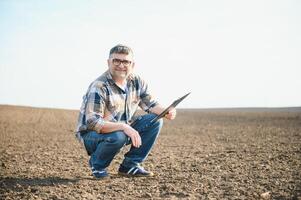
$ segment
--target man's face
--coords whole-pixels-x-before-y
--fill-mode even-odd
[[[109,70],[112,75],[114,79],[125,79],[132,73],[134,66],[133,57],[130,53],[129,55],[123,54],[115,54],[114,52],[108,60],[108,62]]]

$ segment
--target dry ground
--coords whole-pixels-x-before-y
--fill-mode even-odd
[[[118,166],[121,162],[123,153],[129,148],[127,147],[118,155],[109,168],[111,176],[104,180],[95,180],[90,174],[87,162],[88,158],[84,150],[74,137],[74,130],[77,118],[77,111],[7,106],[0,106],[0,199],[149,199],[258,199],[262,198],[271,199],[301,199],[301,113],[300,108],[288,110],[179,110],[177,120],[169,122],[166,121],[158,141],[148,159],[143,166],[155,172],[156,176],[152,178],[129,178],[121,177],[116,174]]]

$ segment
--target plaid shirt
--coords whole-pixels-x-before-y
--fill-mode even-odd
[[[142,108],[144,111],[149,112],[149,109],[157,105],[158,104],[150,93],[146,82],[136,75],[130,75],[127,80],[126,88],[123,89],[116,85],[109,71],[107,71],[103,74],[93,82],[90,85],[86,93],[83,97],[83,101],[80,110],[77,127],[77,137],[80,136],[80,132],[83,132],[92,130],[100,133],[105,121],[118,122],[130,123],[138,107]]]

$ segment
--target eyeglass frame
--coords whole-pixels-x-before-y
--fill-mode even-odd
[[[130,66],[132,63],[132,61],[128,60],[122,60],[117,58],[113,58],[112,61],[113,64],[117,66],[120,66],[122,62],[123,66],[129,67],[127,66]],[[116,64],[117,61],[118,64]]]

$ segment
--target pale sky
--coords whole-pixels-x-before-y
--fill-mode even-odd
[[[136,65],[135,72],[148,81],[150,88],[161,104],[166,105],[187,92],[192,94],[178,106],[182,108],[258,107],[282,107],[301,106],[301,1],[295,0],[216,0],[212,1],[198,0],[155,0],[101,1],[91,0],[85,1],[61,0],[0,0],[0,104],[20,105],[40,107],[79,109],[82,98],[89,84],[107,69],[106,62],[110,48],[120,43],[128,45],[134,50]]]

